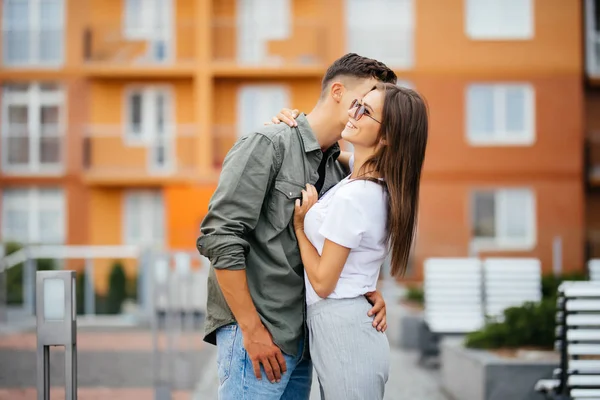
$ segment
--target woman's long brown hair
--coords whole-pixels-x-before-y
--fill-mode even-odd
[[[421,171],[425,155],[428,133],[428,117],[426,102],[417,92],[391,84],[382,84],[385,95],[382,117],[382,123],[377,140],[383,143],[374,155],[363,164],[361,171],[376,171],[384,180],[389,195],[386,242],[390,244],[391,255],[391,272],[394,277],[405,274],[415,234],[417,223]]]

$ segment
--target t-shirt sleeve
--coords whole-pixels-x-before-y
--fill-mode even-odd
[[[349,185],[337,191],[332,199],[319,232],[325,238],[342,246],[349,248],[356,248],[360,244],[362,237],[366,230],[367,226],[364,212],[361,208],[360,200],[353,195]]]

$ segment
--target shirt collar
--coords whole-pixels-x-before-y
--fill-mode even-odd
[[[304,149],[306,153],[318,150],[322,150],[307,119],[305,113],[301,113],[296,119],[301,138],[302,138]],[[337,142],[324,152],[326,154],[331,153],[335,159],[339,155],[340,151],[340,147]]]

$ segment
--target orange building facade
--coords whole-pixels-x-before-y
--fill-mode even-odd
[[[395,70],[403,84],[414,88],[426,96],[430,109],[430,135],[422,184],[418,237],[409,279],[420,280],[422,260],[431,256],[512,255],[540,257],[545,272],[552,270],[558,245],[564,270],[582,269],[586,258],[585,245],[592,227],[585,217],[584,122],[590,127],[589,96],[584,95],[584,8],[575,0],[525,0],[520,7],[498,0],[483,8],[474,0],[276,0],[56,0],[52,2],[4,0],[3,7],[1,138],[2,241],[105,245],[129,244],[168,249],[194,249],[201,222],[218,179],[220,164],[231,145],[250,126],[259,126],[286,105],[309,113],[319,96],[322,75],[333,60],[350,51],[382,60]]]

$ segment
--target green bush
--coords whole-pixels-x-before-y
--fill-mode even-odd
[[[6,300],[8,304],[15,305],[23,303],[23,262],[9,269],[6,274],[6,278],[7,296]],[[55,261],[50,259],[38,259],[36,262],[38,271],[49,270],[55,269]],[[22,245],[14,242],[8,242],[5,246],[5,254],[9,255],[22,249]],[[35,278],[33,283],[35,286]]]
[[[487,349],[502,348],[532,347],[546,349],[552,349],[554,344],[555,332],[556,298],[545,298],[539,303],[529,302],[519,307],[512,307],[505,310],[503,322],[489,320],[482,330],[467,335],[465,345],[472,348],[483,348]]]
[[[542,294],[543,298],[556,298],[558,288],[560,284],[564,281],[577,281],[588,280],[587,275],[583,272],[571,272],[558,276],[550,274],[543,276],[541,281],[542,287]]]
[[[109,278],[109,287],[108,294],[106,299],[107,311],[110,314],[117,314],[121,312],[121,307],[123,302],[127,296],[127,290],[126,288],[127,280],[122,263],[116,260],[113,264]]]
[[[406,300],[417,303],[422,304],[424,303],[424,292],[422,287],[418,286],[409,286],[407,290],[406,296]]]

